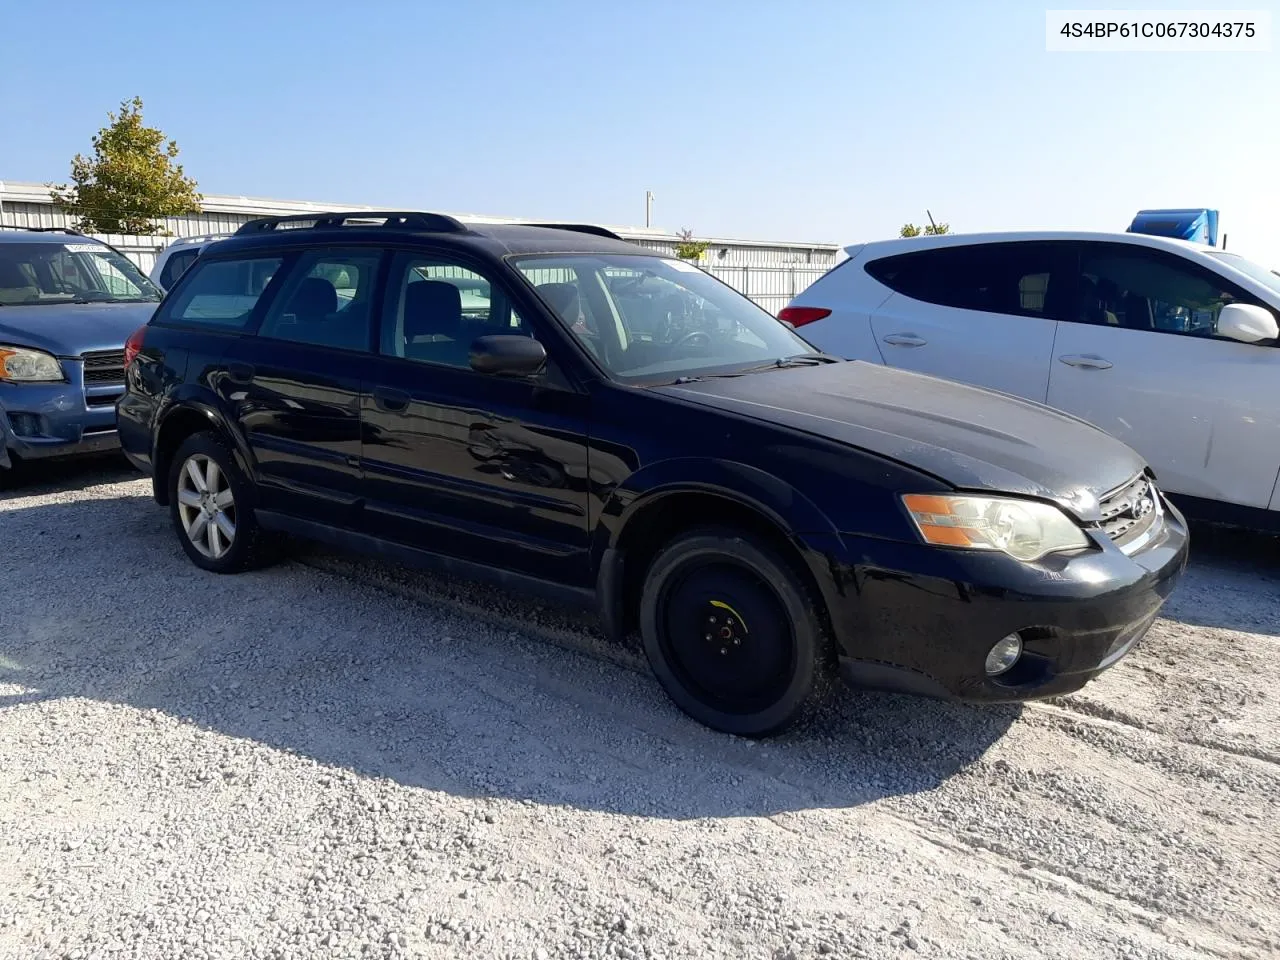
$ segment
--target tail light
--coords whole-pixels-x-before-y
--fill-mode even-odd
[[[788,323],[797,328],[829,316],[832,311],[826,308],[798,306],[791,306],[783,309],[777,316],[780,321]]]
[[[125,344],[124,351],[124,367],[127,370],[142,348],[145,334],[147,327],[144,325],[131,334]]]

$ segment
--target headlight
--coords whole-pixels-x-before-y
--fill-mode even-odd
[[[1081,528],[1061,510],[1049,504],[1011,498],[962,495],[910,495],[902,496],[903,502],[922,538],[928,543],[941,546],[980,550],[999,550],[1020,561],[1034,561],[1052,553],[1088,548],[1090,542]]]
[[[61,366],[57,359],[51,355],[42,351],[14,346],[0,345],[0,380],[15,382],[59,382],[65,379]]]

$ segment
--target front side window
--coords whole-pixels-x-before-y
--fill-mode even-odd
[[[917,300],[954,308],[1019,316],[1056,318],[1070,279],[1061,245],[1053,242],[1006,242],[1000,243],[943,247],[882,258],[869,262],[866,267],[868,273],[895,292]]]
[[[162,294],[128,259],[102,244],[70,240],[65,243],[0,243],[0,305],[43,305],[158,301]]]
[[[1221,308],[1229,302],[1255,302],[1225,279],[1182,258],[1162,251],[1133,245],[1096,243],[1082,245],[1076,312],[1070,319],[1080,322],[1159,332],[1208,337],[1217,336],[1216,324]]]
[[[162,309],[158,321],[242,331],[246,327],[261,296],[283,261],[278,257],[197,261],[175,294]]]
[[[1280,273],[1274,270],[1270,270],[1255,262],[1235,254],[1222,251],[1211,251],[1210,255],[1227,265],[1243,273],[1266,286],[1278,296],[1280,296]]]
[[[258,332],[259,337],[351,350],[367,350],[369,346],[373,299],[381,256],[381,251],[317,251],[302,255],[291,269]]]
[[[470,346],[477,337],[498,334],[532,336],[532,332],[514,309],[500,286],[481,274],[465,266],[436,257],[402,253],[393,261],[381,329],[380,352],[387,356],[470,369]]]
[[[695,266],[678,260],[625,253],[520,257],[513,262],[557,318],[614,377],[624,382],[657,382],[714,373],[729,373],[813,353],[813,348],[781,322],[749,300]]]

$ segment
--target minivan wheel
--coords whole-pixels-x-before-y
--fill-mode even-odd
[[[797,571],[766,544],[749,535],[725,529],[704,528],[678,537],[659,552],[648,570],[640,602],[641,631],[646,653],[657,679],[677,705],[694,719],[716,730],[746,737],[762,737],[777,733],[810,716],[830,692],[834,672],[831,642],[821,614],[820,600]]]
[[[227,444],[214,433],[202,432],[188,437],[173,457],[169,480],[170,511],[174,526],[185,552],[197,566],[215,573],[236,573],[261,565],[264,558],[263,535],[248,504],[250,487]]]

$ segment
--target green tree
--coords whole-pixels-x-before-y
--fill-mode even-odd
[[[950,233],[950,228],[948,223],[933,223],[927,224],[922,227],[911,223],[905,223],[900,230],[899,237],[913,237],[922,235],[941,235]]]
[[[170,234],[155,223],[164,218],[199,212],[201,199],[194,180],[185,176],[182,166],[174,162],[179,152],[176,142],[167,139],[159,129],[143,125],[143,101],[137,97],[122,102],[118,113],[108,113],[109,123],[92,138],[93,157],[77,154],[71,165],[71,186],[48,184],[55,202],[76,220],[76,227],[87,232],[121,234]]]
[[[678,258],[693,261],[700,261],[710,245],[707,241],[694,241],[691,229],[685,228],[680,231],[681,242],[676,245],[676,254]]]

